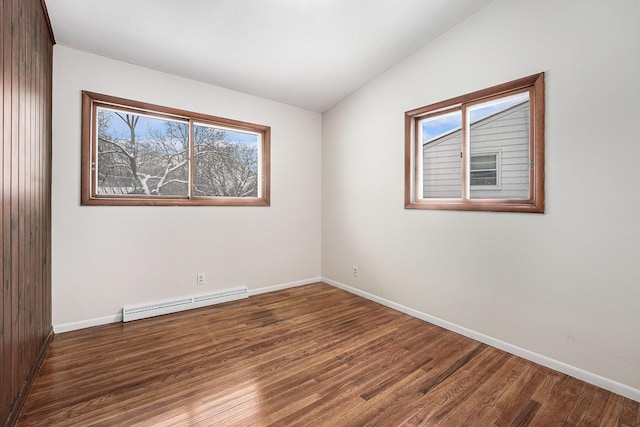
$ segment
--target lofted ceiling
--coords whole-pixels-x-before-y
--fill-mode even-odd
[[[56,40],[61,45],[300,107],[317,112],[326,111],[349,94],[491,2],[493,0],[108,0],[45,0]]]

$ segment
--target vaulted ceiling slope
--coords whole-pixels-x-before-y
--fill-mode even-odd
[[[57,44],[281,102],[318,112],[326,111],[352,92],[491,2],[492,0],[134,0],[45,0]]]

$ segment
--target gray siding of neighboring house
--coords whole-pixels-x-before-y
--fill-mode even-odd
[[[460,198],[462,195],[461,189],[462,165],[461,153],[462,147],[462,138],[461,131],[457,131],[425,145],[423,151],[423,198]]]
[[[498,153],[498,186],[471,186],[471,198],[494,198],[529,199],[529,102],[524,102],[471,124],[471,154]],[[423,198],[461,198],[461,189],[462,165],[460,156],[462,142],[461,131],[459,130],[435,140],[425,143],[423,147]]]

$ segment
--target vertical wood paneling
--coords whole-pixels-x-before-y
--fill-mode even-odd
[[[6,145],[4,142],[7,138],[5,133],[6,127],[5,103],[7,98],[4,96],[5,90],[6,65],[5,48],[8,39],[5,28],[7,27],[5,17],[8,16],[8,11],[5,11],[5,0],[1,0],[3,5],[0,8],[0,59],[1,63],[0,70],[0,91],[3,95],[0,99],[0,126],[1,124],[0,137],[3,142],[2,147],[0,147],[0,179],[2,182],[2,199],[0,207],[0,236],[1,234],[0,245],[1,264],[0,273],[0,365],[0,384],[3,389],[8,382],[8,373],[5,362],[6,358],[6,352],[5,337],[6,337],[4,325],[6,324],[5,309],[5,254],[6,233],[5,228],[5,190],[6,174],[7,168],[5,162],[5,149]],[[8,407],[9,403],[9,398],[8,393],[0,390],[0,423],[6,418],[4,408]]]
[[[13,425],[34,378],[52,334],[51,321],[50,207],[51,203],[51,91],[53,39],[45,9],[40,0],[0,0],[1,41],[0,46],[0,79],[2,95],[0,102],[2,149],[0,153],[2,200],[0,219],[2,266],[0,274],[0,411],[0,425]]]

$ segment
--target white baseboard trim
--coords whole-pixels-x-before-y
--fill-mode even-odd
[[[114,315],[68,323],[53,325],[53,329],[55,334],[67,332],[97,326],[113,323],[122,322],[122,310],[119,313]],[[255,295],[306,285],[322,281],[322,277],[315,277],[296,281],[247,290],[249,297]]]
[[[297,287],[315,283],[323,281],[321,277],[313,277],[315,278],[310,278],[292,282],[280,284],[259,288],[253,289],[249,289],[249,297],[256,295]]]
[[[53,329],[55,334],[67,332],[82,329],[97,326],[113,323],[122,322],[122,314],[121,312],[115,315],[97,318],[84,320],[76,322],[65,323],[63,324],[53,325]]]
[[[321,281],[333,286],[409,315],[457,333],[512,354],[557,371],[597,386],[636,401],[640,402],[640,390],[634,388],[615,381],[545,356],[480,333],[394,302],[328,278],[323,277]]]

